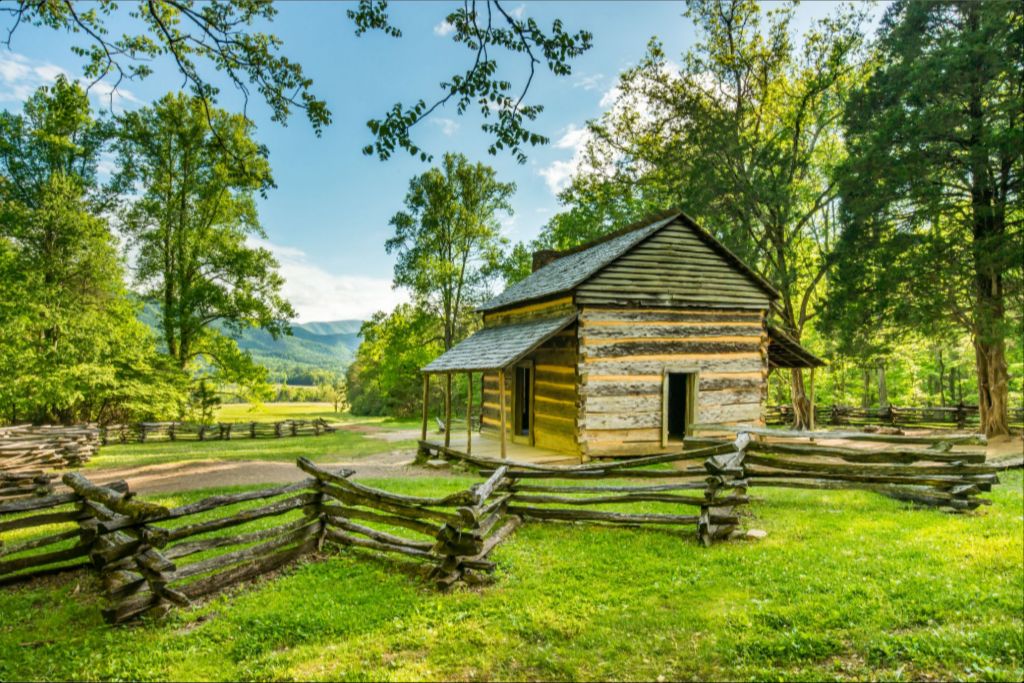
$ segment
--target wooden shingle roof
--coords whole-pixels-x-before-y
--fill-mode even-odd
[[[594,276],[645,240],[677,221],[683,223],[737,271],[746,276],[774,300],[780,295],[775,288],[711,235],[701,228],[682,211],[673,210],[658,214],[584,245],[564,252],[557,258],[479,307],[479,311],[491,311],[570,292]]]
[[[538,346],[571,324],[577,318],[574,314],[565,317],[540,319],[506,325],[483,328],[450,349],[421,370],[426,373],[494,370],[507,367],[520,360]]]

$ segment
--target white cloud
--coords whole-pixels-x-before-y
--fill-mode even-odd
[[[72,79],[71,74],[64,68],[48,62],[34,59],[10,50],[1,50],[0,55],[0,102],[25,102],[40,86],[52,84],[60,74]],[[89,88],[89,92],[99,106],[111,107],[116,111],[122,111],[127,103],[141,104],[140,100],[129,90],[119,86],[116,91],[111,83],[102,81],[90,85],[90,81],[83,79],[77,79],[82,88]]]
[[[516,19],[521,19],[526,9],[525,5],[519,5],[510,12]]]
[[[604,79],[604,74],[599,73],[581,76],[574,81],[573,86],[588,91],[596,90],[600,86]]]
[[[449,137],[453,136],[459,129],[459,123],[453,119],[441,117],[431,118],[430,120],[432,124],[438,126],[441,130],[442,134]]]
[[[438,24],[433,27],[433,31],[435,35],[443,37],[448,35],[454,31],[455,29],[454,25],[445,20]]]
[[[285,280],[283,294],[297,311],[297,322],[329,321],[347,319],[365,320],[378,310],[390,311],[398,304],[409,300],[405,291],[392,289],[390,279],[331,273],[309,262],[308,255],[302,250],[294,247],[276,244],[266,240],[253,238],[250,243],[270,250],[278,260],[281,274]]]
[[[549,165],[537,171],[543,177],[550,191],[556,195],[568,186],[573,176],[581,165],[583,152],[590,135],[589,131],[585,128],[578,128],[574,124],[570,124],[563,134],[553,145],[556,149],[569,149],[573,151],[573,157],[568,160],[556,160]]]

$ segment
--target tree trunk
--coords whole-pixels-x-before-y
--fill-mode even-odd
[[[1005,356],[1005,342],[1001,339],[993,342],[974,339],[978,378],[980,431],[989,437],[1005,435],[1009,434],[1008,417],[1008,374]]]
[[[871,379],[870,376],[870,371],[866,367],[862,369],[863,390],[862,391],[861,406],[863,409],[867,409],[871,407],[870,384]]]
[[[807,395],[805,390],[802,369],[798,368],[792,368],[790,385],[794,419],[793,428],[799,430],[811,428],[811,402]]]
[[[877,370],[878,384],[878,392],[880,409],[885,410],[888,406],[887,388],[886,379],[886,372],[884,363],[879,363]]]

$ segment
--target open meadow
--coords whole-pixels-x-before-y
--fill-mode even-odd
[[[994,504],[963,516],[918,508],[865,491],[754,490],[755,501],[744,510],[743,527],[767,531],[766,538],[700,546],[690,532],[528,522],[492,554],[498,569],[490,585],[440,592],[426,579],[424,567],[363,549],[331,549],[186,608],[127,627],[110,627],[101,618],[98,578],[84,570],[0,589],[0,680],[104,679],[251,680],[547,680],[760,679],[1021,680],[1024,672],[1024,484],[1020,469],[1005,473],[989,496]],[[255,456],[232,450],[246,442],[179,443],[105,447],[85,474],[92,477],[130,448],[137,458],[194,457],[194,447],[215,458],[260,457],[258,449],[287,446],[287,458],[297,454],[355,461],[369,451],[362,440],[351,449],[331,435],[254,442]],[[358,480],[395,493],[437,496],[480,481],[467,473],[441,473]],[[142,496],[165,506],[181,505],[210,495],[256,488],[234,486]],[[349,435],[395,449],[405,444],[359,434]],[[376,423],[387,434],[410,427]],[[256,530],[276,522],[257,520],[244,529]],[[286,458],[286,451],[263,451],[265,457]]]

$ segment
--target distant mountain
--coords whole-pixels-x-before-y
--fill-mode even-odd
[[[267,367],[271,372],[272,381],[283,381],[286,377],[291,384],[310,384],[310,373],[316,370],[342,371],[350,364],[361,341],[359,334],[362,320],[339,320],[331,321],[292,324],[292,336],[284,335],[275,340],[268,332],[258,329],[247,329],[240,335],[231,335],[237,341],[240,348],[250,352],[255,361]],[[159,307],[147,302],[140,313],[139,318],[157,332],[159,340]]]

